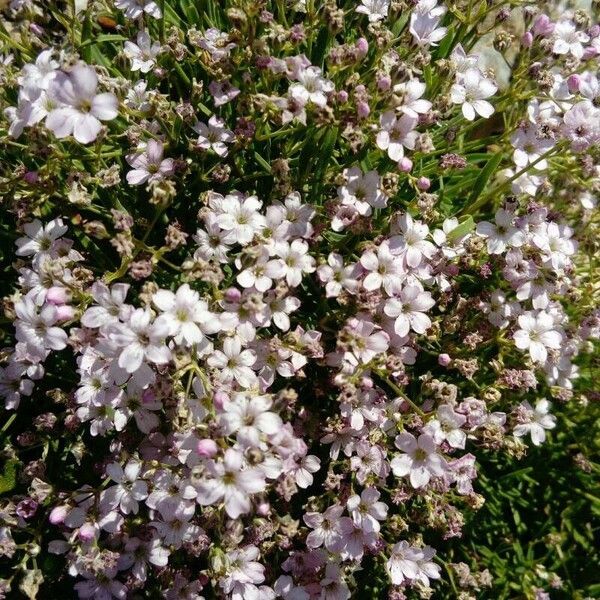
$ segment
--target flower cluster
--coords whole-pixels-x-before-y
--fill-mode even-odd
[[[467,516],[485,503],[478,484],[480,456],[522,458],[561,427],[561,408],[578,394],[580,369],[600,340],[596,197],[600,189],[600,26],[568,10],[557,17],[518,1],[525,30],[518,39],[508,28],[509,8],[447,6],[437,0],[336,2],[237,3],[208,1],[206,10],[189,2],[126,0],[104,3],[76,2],[64,18],[34,1],[10,3],[10,28],[37,41],[14,42],[1,63],[2,145],[7,148],[0,183],[7,210],[0,227],[10,242],[3,308],[9,326],[0,355],[0,395],[8,416],[0,434],[9,465],[0,479],[0,506],[0,556],[14,560],[14,569],[0,571],[0,599],[17,585],[27,597],[131,598],[266,600],[330,600],[425,597],[446,585],[448,543],[462,536]],[[477,41],[485,26],[512,69],[508,84],[491,67]],[[464,583],[461,598],[490,583],[484,571]]]

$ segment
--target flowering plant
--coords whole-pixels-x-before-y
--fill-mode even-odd
[[[2,9],[0,170],[4,329],[0,368],[2,475],[0,479],[0,597],[118,599],[342,600],[360,598],[546,598],[551,587],[570,598],[594,597],[600,586],[575,548],[564,558],[561,523],[580,547],[593,554],[599,501],[591,487],[599,467],[593,462],[600,324],[600,221],[595,199],[600,189],[600,26],[592,13],[561,10],[551,3],[415,0],[279,0],[271,2],[164,0],[14,0]],[[552,471],[563,482],[574,469],[586,499],[577,512],[581,530],[555,504],[566,501],[556,491],[543,533],[557,549],[557,557],[521,550],[523,485],[544,481],[542,444],[575,462]],[[517,537],[506,534],[502,510],[512,510]],[[509,541],[518,567],[507,581]],[[493,483],[509,476],[509,487]]]

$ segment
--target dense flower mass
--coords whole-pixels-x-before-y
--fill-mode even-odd
[[[5,462],[0,493],[0,599],[20,590],[27,598],[127,599],[342,600],[349,598],[428,598],[435,590],[453,598],[498,597],[490,572],[453,561],[450,542],[486,500],[481,492],[488,477],[480,464],[521,457],[569,426],[561,416],[590,385],[600,333],[597,193],[600,189],[600,24],[581,11],[554,12],[552,4],[381,0],[253,2],[116,0],[64,3],[13,0],[3,11],[0,121],[3,259],[4,333],[0,367],[0,394],[6,410],[0,434]],[[534,581],[523,578],[524,598],[548,598],[543,586],[560,588],[559,577],[546,571]]]

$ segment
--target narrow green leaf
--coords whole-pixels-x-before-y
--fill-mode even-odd
[[[468,199],[468,204],[473,203],[481,194],[489,180],[495,172],[499,165],[503,157],[502,153],[498,151],[487,163],[480,172],[474,184],[472,192]]]

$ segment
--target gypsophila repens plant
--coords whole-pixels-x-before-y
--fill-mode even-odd
[[[2,2],[0,74],[0,239],[2,308],[0,453],[0,599],[313,600],[444,598],[600,598],[597,574],[600,495],[597,485],[600,308],[600,26],[594,5],[583,10],[554,2],[457,0],[15,0]]]

